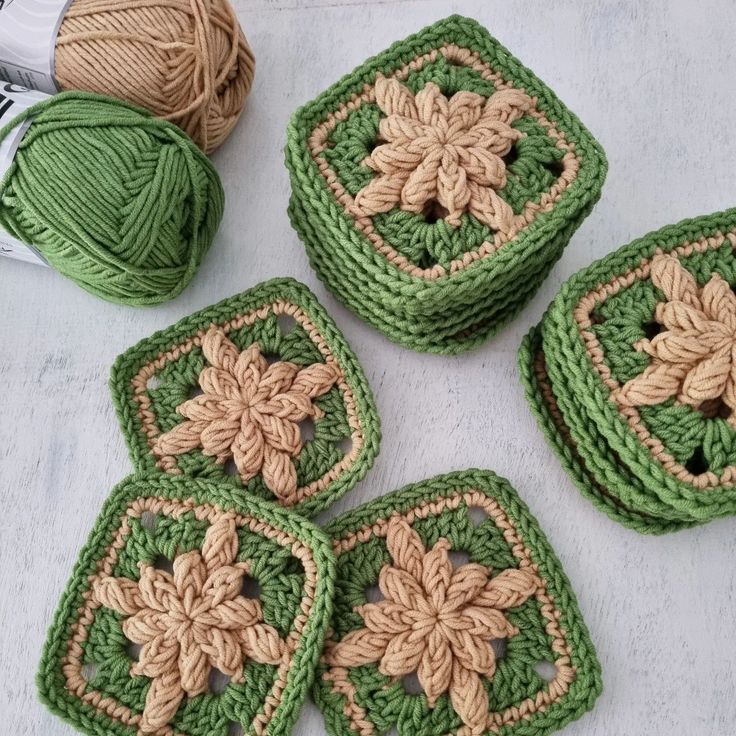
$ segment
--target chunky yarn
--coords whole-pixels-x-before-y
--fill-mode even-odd
[[[190,281],[208,249],[222,217],[224,198],[221,182],[211,163],[178,128],[126,103],[82,92],[65,92],[33,106],[0,130],[0,142],[23,118],[34,120],[22,139],[13,162],[0,183],[0,227],[40,252],[50,265],[93,294],[110,301],[140,306],[161,303],[178,295]]]
[[[74,0],[64,17],[56,43],[54,75],[63,90],[83,90],[117,97],[146,108],[155,114],[178,125],[208,154],[224,142],[240,116],[253,81],[255,61],[233,9],[227,0]]]

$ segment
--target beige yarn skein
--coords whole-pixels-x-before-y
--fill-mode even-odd
[[[56,41],[55,58],[55,77],[63,90],[78,89],[117,97],[148,109],[157,116],[178,124],[207,154],[222,144],[238,120],[253,81],[255,60],[229,0],[74,0],[66,12]]]

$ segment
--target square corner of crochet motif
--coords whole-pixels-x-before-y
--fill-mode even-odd
[[[527,395],[546,435],[583,492],[614,519],[643,532],[660,533],[684,528],[736,510],[736,385],[730,377],[736,329],[736,257],[736,219],[733,211],[687,221],[652,233],[616,251],[572,277],[550,307],[541,325],[528,336],[520,352],[520,367]]]
[[[117,487],[103,509],[76,566],[49,633],[37,679],[41,697],[53,712],[90,736],[203,736],[241,727],[244,733],[288,733],[306,693],[330,617],[334,561],[326,537],[306,520],[263,501],[241,498],[226,486],[214,482],[154,475],[133,477]]]
[[[486,471],[470,471],[443,476],[410,486],[335,519],[328,527],[337,561],[336,595],[332,626],[318,670],[313,694],[333,736],[378,736],[394,727],[399,736],[415,734],[419,723],[426,736],[468,736],[495,733],[547,734],[588,711],[601,689],[600,666],[568,581],[535,520],[506,481]]]
[[[324,208],[319,218],[331,218],[329,211],[339,212],[340,221],[347,217],[357,237],[379,253],[396,271],[394,278],[410,276],[430,285],[440,277],[458,274],[469,266],[493,257],[501,248],[509,247],[540,218],[546,220],[546,229],[564,230],[566,223],[584,215],[600,193],[606,165],[600,145],[546,86],[507,52],[486,30],[470,19],[453,16],[428,27],[370,59],[295,114],[290,132],[300,152],[296,160],[291,149],[287,159],[292,175],[292,218],[305,239],[316,226],[315,207]],[[304,156],[314,164],[313,178],[302,169]],[[309,244],[314,251],[329,249],[329,241]],[[338,211],[326,206],[329,200],[338,204]]]
[[[359,363],[337,327],[306,286],[287,278],[265,283],[197,313],[135,345],[118,358],[112,373],[111,388],[121,426],[137,469],[219,479],[307,515],[318,513],[358,482],[373,464],[380,440],[379,422],[370,388]]]

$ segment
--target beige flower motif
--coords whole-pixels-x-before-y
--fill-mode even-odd
[[[388,523],[387,546],[394,564],[383,566],[378,583],[385,600],[360,606],[355,610],[364,618],[365,628],[347,634],[340,642],[328,648],[325,657],[329,666],[352,667],[378,662],[380,673],[390,677],[400,677],[416,672],[431,708],[442,694],[448,693],[454,709],[473,734],[483,733],[487,721],[488,703],[481,676],[494,677],[496,666],[491,640],[511,638],[519,633],[502,612],[520,605],[536,592],[538,582],[536,576],[527,569],[508,569],[491,578],[488,569],[482,565],[470,563],[454,569],[448,555],[450,543],[443,537],[428,552],[418,535],[405,520],[395,517]]]
[[[405,211],[420,213],[435,201],[447,211],[445,221],[458,227],[466,210],[494,230],[509,234],[514,227],[514,215],[510,205],[496,193],[506,186],[506,166],[503,158],[523,134],[510,126],[531,108],[532,100],[523,92],[513,89],[498,91],[488,98],[466,91],[457,92],[448,101],[435,83],[429,82],[416,96],[397,80],[379,76],[375,83],[376,103],[385,115],[379,123],[379,135],[386,143],[375,148],[363,163],[378,173],[355,197],[356,206],[369,216],[392,210],[397,204]]]
[[[240,353],[220,328],[213,326],[202,340],[202,350],[209,364],[199,375],[199,385],[204,393],[177,406],[177,412],[188,419],[156,439],[153,449],[158,456],[177,455],[199,448],[222,464],[232,458],[244,483],[261,473],[265,483],[281,502],[287,505],[296,502],[297,478],[293,458],[297,457],[303,446],[299,424],[302,420],[324,416],[313,400],[329,391],[338,379],[336,368],[330,364],[313,364],[303,368],[291,362],[281,361],[269,365],[256,342]]]
[[[122,577],[105,577],[93,583],[92,594],[98,603],[123,615],[122,631],[130,641],[142,646],[138,661],[131,666],[130,675],[152,678],[139,726],[140,733],[153,733],[170,723],[184,697],[194,697],[207,692],[209,675],[213,667],[227,675],[236,683],[244,683],[243,668],[246,659],[265,664],[279,664],[286,648],[276,629],[264,623],[260,602],[240,595],[248,564],[235,562],[239,544],[233,515],[224,515],[208,528],[201,552],[194,550],[176,557],[173,562],[173,575],[140,562],[140,578],[138,582]]]
[[[728,422],[736,427],[736,297],[727,282],[719,274],[713,274],[704,287],[699,288],[693,276],[672,255],[658,255],[651,262],[651,281],[665,293],[667,301],[656,304],[655,320],[665,329],[651,340],[641,340],[635,348],[651,356],[652,361],[642,374],[627,382],[614,397],[625,406],[656,405],[674,396],[678,402],[702,409],[710,402],[721,400],[731,411]]]

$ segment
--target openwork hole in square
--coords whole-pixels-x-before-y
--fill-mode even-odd
[[[704,453],[703,447],[699,445],[685,464],[686,469],[693,475],[700,475],[708,471],[709,465]]]
[[[533,666],[534,671],[546,682],[552,682],[556,677],[558,673],[556,665],[550,661],[539,661]]]
[[[410,695],[420,695],[424,693],[424,690],[415,671],[402,678],[402,685],[406,693]]]
[[[158,555],[154,561],[153,566],[155,569],[159,570],[173,574],[174,569],[172,560],[162,555]]]
[[[288,314],[279,314],[277,317],[277,323],[280,331],[282,335],[286,335],[290,333],[294,330],[297,325],[296,319],[292,316]]]
[[[246,598],[256,599],[260,599],[261,595],[261,587],[256,579],[246,575],[243,579],[243,582],[240,595]]]
[[[230,677],[219,670],[218,669],[212,668],[208,678],[208,689],[210,693],[217,695],[221,695],[230,683],[231,679]]]

